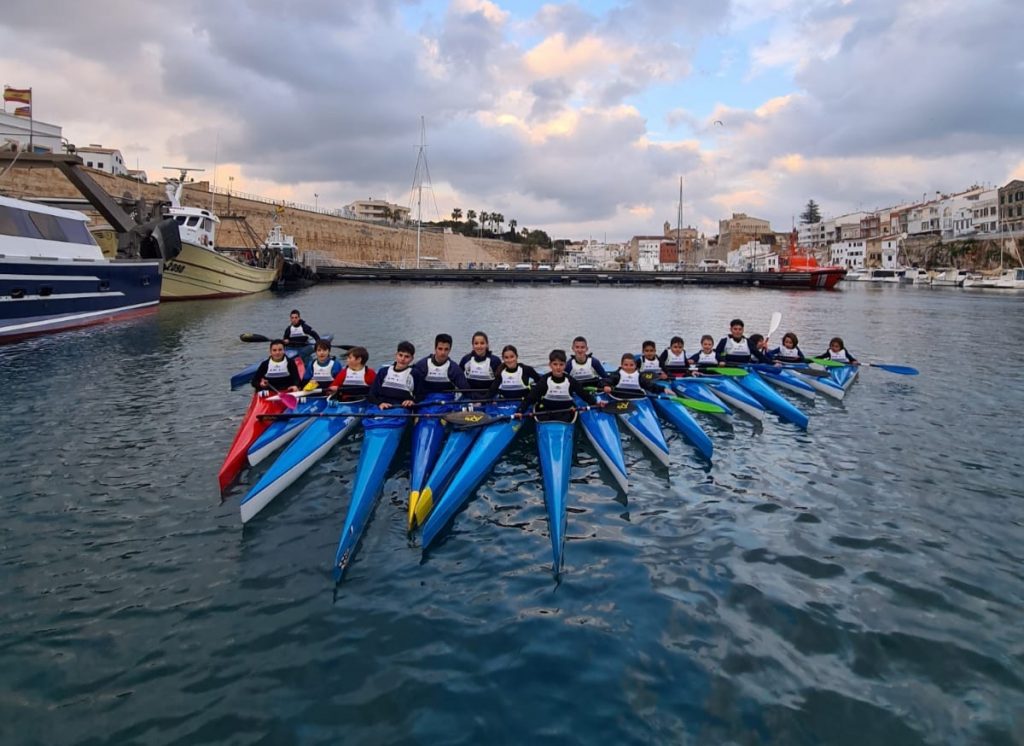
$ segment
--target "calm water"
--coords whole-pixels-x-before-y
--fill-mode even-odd
[[[9,394],[2,414],[0,488],[0,744],[271,744],[547,742],[877,744],[1024,743],[1024,380],[1024,297],[909,288],[852,287],[832,294],[748,290],[331,286],[292,295],[166,306],[148,319],[0,348],[0,386]],[[236,340],[241,331],[278,334],[294,304],[317,329],[370,348],[372,365],[387,362],[398,339],[408,337],[425,353],[436,331],[451,331],[462,354],[475,328],[488,330],[496,348],[512,340],[528,362],[544,363],[548,350],[584,333],[604,360],[681,332],[692,349],[702,331],[720,336],[736,314],[756,332],[776,309],[810,352],[838,333],[861,359],[908,363],[923,371],[916,379],[866,369],[843,403],[818,399],[806,434],[769,416],[761,428],[741,419],[732,430],[708,423],[717,458],[707,467],[680,438],[672,435],[673,464],[666,470],[625,436],[632,486],[628,499],[612,487],[583,438],[578,442],[564,577],[554,583],[534,440],[522,436],[455,523],[454,532],[423,563],[404,535],[408,450],[400,457],[337,599],[329,573],[358,453],[358,440],[338,448],[243,531],[237,503],[252,475],[221,505],[215,475],[248,399],[245,392],[228,393],[227,376],[264,352]]]

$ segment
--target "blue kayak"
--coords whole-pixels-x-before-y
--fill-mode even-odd
[[[758,400],[768,409],[778,415],[784,420],[792,423],[803,429],[807,428],[809,420],[808,415],[795,406],[768,385],[758,372],[750,370],[745,376],[735,377],[735,381]]]
[[[707,386],[711,388],[716,396],[741,412],[758,421],[762,421],[765,415],[765,408],[758,400],[733,381],[731,377],[723,376],[701,375],[687,379],[684,385],[695,384]]]
[[[240,506],[242,523],[248,522],[277,496],[320,460],[327,452],[356,428],[360,422],[359,417],[343,417],[326,416],[309,418],[310,424],[291,442],[243,499]],[[337,403],[325,401],[324,415],[360,413],[366,409],[366,402]]]
[[[802,381],[813,388],[817,392],[841,401],[845,395],[845,389],[830,375],[813,375],[814,372],[824,372],[817,368],[812,369],[808,364],[794,364],[785,367],[788,374]]]
[[[552,569],[557,575],[562,565],[562,557],[567,518],[567,500],[570,482],[574,437],[574,423],[536,421],[536,434],[540,464],[543,480],[544,497],[548,515],[550,536],[552,549]]]
[[[416,420],[413,428],[409,485],[410,490],[408,512],[411,528],[421,491],[425,485],[427,478],[441,451],[445,434],[444,424],[438,417],[425,417]],[[426,396],[424,402],[432,404],[418,408],[417,413],[435,415],[450,410],[454,393],[433,393]]]
[[[664,465],[670,465],[669,448],[655,413],[653,403],[645,398],[627,399],[634,404],[635,408],[633,412],[619,416],[622,422],[639,441]],[[614,401],[615,397],[608,397]]]
[[[248,449],[247,458],[250,466],[255,466],[288,443],[314,422],[315,417],[295,417],[295,418],[276,420],[258,437]],[[327,405],[327,397],[306,397],[300,400],[292,414],[314,414],[324,410]]]
[[[453,428],[446,439],[442,450],[415,503],[410,500],[408,528],[410,532],[425,522],[433,507],[435,494],[441,495],[457,469],[480,434],[482,428]]]
[[[388,469],[401,441],[408,418],[383,416],[364,419],[364,436],[350,498],[348,510],[334,561],[334,580],[340,582],[356,551],[358,543],[367,524],[373,508],[382,489]],[[405,414],[407,410],[397,408],[387,411],[392,414]]]
[[[832,367],[828,368],[828,372],[831,379],[842,388],[844,392],[848,390],[858,375],[859,371],[859,367],[851,365],[847,365],[842,367]]]
[[[721,399],[711,387],[694,382],[691,378],[685,379],[677,379],[671,384],[666,383],[669,394],[676,394],[721,407],[725,411],[709,415],[727,424],[732,424],[733,410],[728,403]]]
[[[683,435],[706,459],[711,460],[713,455],[713,443],[684,405],[677,402],[662,398],[654,398],[652,401],[657,412]]]
[[[252,378],[262,362],[262,359],[233,374],[230,379],[230,387],[232,391],[250,383]],[[285,356],[292,359],[298,356],[304,357],[310,354],[314,351],[314,344],[310,344],[303,346],[285,347]],[[333,335],[329,334],[321,336],[321,340],[329,342],[333,341]]]
[[[747,367],[760,373],[765,381],[778,388],[803,397],[812,399],[816,398],[816,389],[802,379],[792,373],[789,369],[772,365],[756,364]]]
[[[585,434],[602,462],[608,469],[623,492],[628,492],[628,478],[621,441],[621,437],[615,417],[594,409],[579,412],[578,418]],[[586,402],[575,396],[576,407],[586,407]]]
[[[473,447],[442,493],[434,496],[435,506],[423,526],[421,543],[424,551],[429,547],[472,493],[488,474],[519,432],[522,420],[504,419],[482,427]],[[495,416],[511,416],[518,408],[518,402],[488,406],[485,411]]]

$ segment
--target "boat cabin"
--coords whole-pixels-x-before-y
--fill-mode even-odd
[[[183,243],[188,243],[205,248],[214,249],[215,243],[216,226],[220,222],[218,218],[207,210],[189,207],[172,207],[167,211],[167,216],[173,218],[178,225],[180,237]]]
[[[84,261],[100,261],[104,259],[102,252],[87,227],[88,218],[82,213],[0,196],[0,255],[10,259],[23,258],[54,259]]]

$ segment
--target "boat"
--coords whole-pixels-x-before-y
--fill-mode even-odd
[[[496,463],[511,443],[521,428],[522,420],[510,419],[517,410],[520,402],[512,401],[508,403],[500,403],[486,407],[485,413],[504,418],[482,427],[474,445],[442,493],[433,495],[434,507],[423,525],[421,543],[424,551],[431,545],[470,495],[491,471]]]
[[[843,279],[847,273],[846,268],[839,266],[821,266],[813,254],[800,248],[798,244],[798,233],[795,228],[791,233],[788,249],[779,256],[779,270],[777,274],[783,276],[798,273],[807,275],[807,282],[810,287],[816,289],[834,289],[839,281]]]
[[[230,389],[234,390],[250,384],[252,378],[263,360],[260,360],[249,365],[233,374],[230,378]],[[304,357],[313,353],[315,345],[311,344],[297,346],[285,346],[285,355],[289,358],[295,358],[301,374],[304,370]],[[322,340],[329,343],[333,341],[333,335],[329,334],[320,336]]]
[[[677,394],[721,407],[723,411],[709,415],[726,424],[731,425],[733,415],[733,411],[729,404],[719,397],[712,388],[692,381],[692,379],[680,378],[673,383],[665,382],[660,384],[667,388],[666,393],[673,395]]]
[[[247,459],[249,466],[255,466],[284,446],[298,435],[307,427],[313,423],[315,418],[311,416],[300,417],[296,417],[274,421],[252,444],[247,451]],[[324,410],[328,402],[324,395],[314,397],[305,397],[300,400],[293,413],[297,415],[312,415]]]
[[[548,514],[549,530],[552,549],[552,570],[557,574],[561,568],[567,516],[567,500],[570,481],[573,453],[575,422],[547,421],[538,420],[536,424],[536,435],[546,509]]]
[[[316,261],[313,252],[301,252],[295,242],[293,235],[285,234],[281,225],[274,223],[264,242],[262,248],[274,254],[279,254],[283,260],[282,272],[273,287],[277,290],[286,290],[299,289],[311,286],[317,282]]]
[[[107,259],[87,228],[88,219],[84,214],[0,195],[0,343],[8,343],[35,336],[112,321],[155,311],[160,299],[162,259]]]
[[[749,370],[746,375],[735,377],[737,384],[743,388],[764,405],[765,408],[773,412],[785,421],[793,423],[802,429],[806,429],[809,422],[809,416],[771,388],[760,374],[753,370]]]
[[[1006,269],[996,278],[994,287],[1002,289],[1024,290],[1024,268]]]
[[[812,399],[816,398],[816,389],[805,381],[793,375],[791,371],[787,368],[769,364],[754,364],[748,368],[762,373],[765,381],[778,388],[806,398]]]
[[[652,400],[655,408],[659,415],[667,421],[681,433],[701,454],[705,458],[711,461],[713,454],[713,443],[684,405],[669,399],[659,397]]]
[[[904,283],[907,270],[906,268],[868,268],[863,280],[867,282],[897,284]]]
[[[599,457],[623,492],[628,492],[628,477],[621,442],[621,436],[615,418],[603,413],[598,409],[583,409],[579,413],[579,418],[584,433]],[[575,401],[576,406],[582,408],[587,406],[583,400],[576,396]]]
[[[445,440],[443,448],[420,493],[415,505],[410,504],[408,529],[411,533],[425,522],[434,505],[434,495],[441,495],[457,469],[470,450],[480,432],[480,428],[453,428]]]
[[[243,524],[249,521],[282,492],[296,481],[338,443],[354,431],[360,422],[361,418],[343,416],[362,413],[367,407],[364,401],[348,402],[327,401],[321,417],[309,417],[310,424],[289,444],[241,501],[240,510]]]
[[[229,448],[228,453],[219,471],[218,478],[220,489],[223,494],[227,490],[246,466],[249,446],[270,426],[270,421],[260,419],[259,415],[283,413],[285,406],[277,397],[260,396],[261,392],[255,392],[252,397],[247,410]]]
[[[813,388],[819,393],[837,400],[842,400],[845,396],[845,390],[831,374],[825,375],[814,375],[815,371],[821,371],[820,366],[813,370],[807,365],[802,366],[793,365],[786,368],[788,374],[802,381]]]
[[[416,420],[413,428],[409,485],[408,520],[411,529],[416,513],[416,507],[422,490],[425,486],[429,474],[437,460],[441,451],[445,437],[445,426],[438,417],[421,417]],[[433,393],[426,396],[424,400],[424,406],[417,410],[420,414],[437,415],[451,409],[452,393]]]
[[[906,268],[901,281],[906,284],[914,284],[925,285],[930,284],[931,280],[930,275],[924,270],[916,267]]]
[[[646,398],[625,399],[634,405],[634,410],[630,413],[619,415],[621,421],[627,428],[663,465],[668,466],[670,462],[669,448],[657,418],[652,402]],[[613,401],[622,401],[613,397],[607,397]]]
[[[334,561],[333,575],[336,583],[341,581],[355,554],[359,542],[383,486],[388,469],[401,441],[408,419],[403,416],[408,410],[397,408],[387,411],[387,415],[363,419],[364,435],[345,522],[341,534]]]
[[[936,287],[962,287],[965,281],[971,274],[966,270],[955,268],[946,268],[937,271],[937,273],[932,276],[930,284]]]
[[[845,392],[849,389],[856,379],[859,373],[859,367],[854,365],[843,365],[845,366],[829,367],[828,371],[830,379]]]
[[[711,388],[715,395],[727,404],[759,422],[763,420],[765,415],[765,408],[760,402],[741,387],[732,381],[730,377],[702,374],[691,378],[679,379],[674,383],[675,389],[685,395],[688,388],[694,386],[705,386]]]
[[[282,272],[283,258],[280,254],[264,250],[219,251],[216,247],[216,232],[220,219],[209,210],[180,205],[185,176],[184,170],[179,179],[168,179],[167,194],[171,204],[165,214],[177,223],[181,241],[181,251],[177,256],[164,262],[164,278],[160,298],[165,301],[220,298],[251,294],[269,289]]]

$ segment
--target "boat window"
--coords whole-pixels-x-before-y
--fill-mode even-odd
[[[7,206],[0,205],[0,235],[28,237],[23,225],[24,212]]]
[[[212,221],[208,218],[203,218],[203,229],[207,231],[212,231],[213,226]]]
[[[92,245],[95,243],[84,221],[67,218],[57,218],[69,242],[81,244]]]
[[[185,216],[176,216],[175,218],[176,222],[180,225],[184,225],[184,224],[186,220]]]
[[[44,239],[66,242],[68,239],[56,217],[52,215],[41,213],[30,212],[29,217]]]
[[[188,226],[193,227],[197,225],[199,221],[198,216],[192,216],[188,218],[187,223]]]

